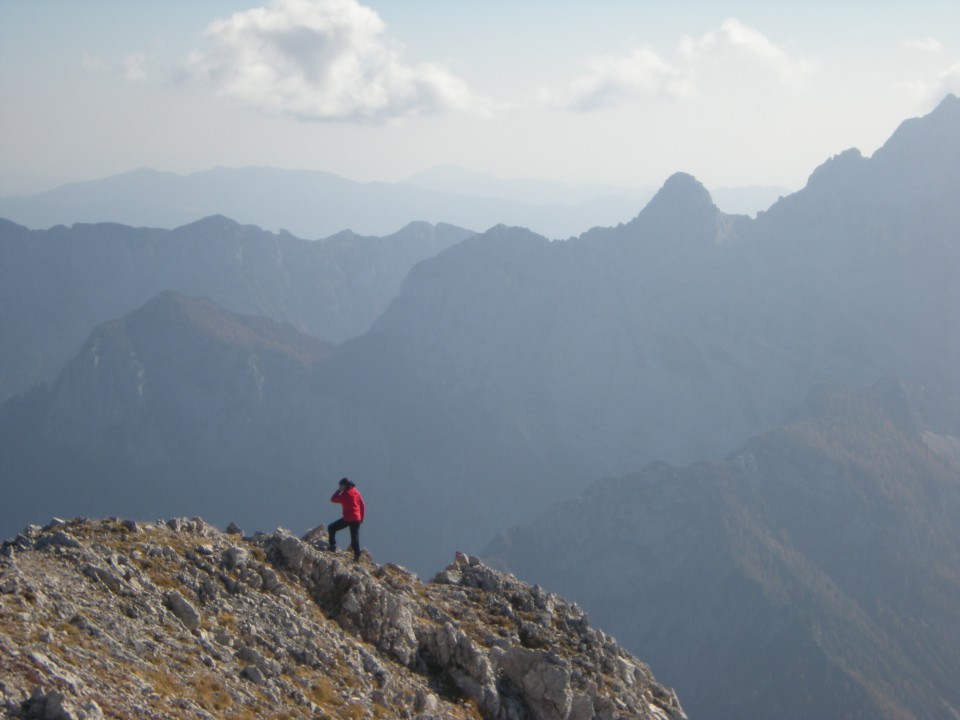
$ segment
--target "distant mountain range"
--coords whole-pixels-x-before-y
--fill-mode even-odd
[[[335,344],[366,331],[397,293],[412,265],[472,235],[470,231],[451,226],[414,223],[387,237],[363,237],[347,231],[319,241],[305,241],[284,233],[275,234],[216,215],[170,231],[107,224],[63,226],[36,232],[0,219],[0,353],[0,400],[25,390],[35,383],[51,381],[77,351],[94,326],[138,308],[158,293],[168,290],[207,297],[235,312],[270,316]]]
[[[56,378],[0,405],[1,534],[50,513],[147,517],[197,512],[217,524],[304,528],[332,518],[329,483],[345,475],[356,478],[371,508],[363,538],[372,551],[421,570],[446,560],[451,547],[480,548],[496,533],[547,514],[590,553],[569,555],[569,587],[605,568],[611,545],[593,546],[589,532],[624,543],[614,566],[633,577],[649,570],[651,584],[610,582],[611,595],[589,594],[590,605],[623,609],[639,588],[655,619],[617,620],[633,642],[660,642],[670,630],[697,683],[727,664],[729,685],[704,685],[691,710],[726,692],[725,717],[754,717],[756,708],[782,707],[777,717],[935,718],[934,707],[958,709],[957,697],[939,678],[956,676],[957,611],[955,540],[960,361],[960,100],[950,95],[932,114],[905,122],[871,159],[847,150],[815,169],[805,187],[752,218],[722,213],[698,180],[681,172],[671,177],[633,220],[556,243],[525,228],[497,225],[482,233],[426,226],[419,261],[409,260],[400,288],[383,294],[380,316],[346,325],[368,328],[334,346],[306,332],[312,307],[341,307],[392,242],[353,263],[302,242],[216,218],[172,231],[136,231],[118,256],[112,234],[127,238],[132,229],[113,225],[55,228],[48,237],[7,223],[1,268],[19,283],[0,285],[5,316],[62,338],[61,313],[128,283],[151,289],[162,275],[143,273],[129,258],[149,257],[143,268],[169,263],[193,283],[114,301],[135,303],[96,327]],[[631,497],[635,483],[615,484],[607,502],[616,526],[583,527],[583,518],[548,509],[557,501],[573,501],[596,478],[629,476],[656,461],[669,463],[642,472],[665,497]],[[543,548],[514,541],[503,554],[515,567],[533,567]],[[681,666],[662,653],[667,681],[682,686]],[[335,297],[328,306],[293,287],[314,287]],[[910,581],[905,590],[878,589],[891,575]],[[35,246],[60,235],[70,240],[39,255]],[[35,310],[45,291],[64,300]],[[668,614],[667,598],[677,598],[684,617]],[[82,265],[56,262],[75,248]],[[822,386],[852,388],[818,396]],[[817,412],[796,413],[812,398]]]
[[[358,183],[326,172],[287,170],[266,167],[220,168],[185,175],[144,169],[92,181],[69,183],[44,191],[20,196],[0,197],[0,216],[33,229],[47,229],[60,224],[115,222],[138,227],[174,228],[211,215],[223,215],[240,222],[313,240],[347,230],[363,235],[392,235],[412,221],[454,225],[480,232],[500,223],[525,227],[551,238],[568,238],[593,227],[619,223],[634,215],[649,199],[653,192],[611,187],[578,187],[532,180],[504,180],[450,166],[429,170],[398,183]],[[766,208],[787,191],[781,188],[755,187],[721,190],[717,199],[727,211],[753,214]]]

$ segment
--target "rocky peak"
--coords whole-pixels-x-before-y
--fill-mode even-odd
[[[945,155],[951,156],[950,149],[955,151],[960,143],[960,98],[951,94],[945,97],[933,111],[924,116],[905,120],[874,155],[874,159],[898,163],[937,162],[940,156]]]
[[[322,341],[299,331],[290,325],[259,316],[241,315],[229,312],[208,298],[189,297],[170,290],[161,292],[142,307],[126,316],[120,321],[128,333],[140,336],[157,331],[171,336],[198,335],[230,347],[273,352],[291,358],[304,365],[331,353],[331,347]]]
[[[712,243],[724,241],[729,233],[729,224],[714,203],[708,190],[694,177],[686,173],[678,172],[669,177],[661,188],[633,221],[629,225],[642,236],[649,237],[656,242],[666,241],[672,245]]]
[[[698,213],[712,212],[716,209],[708,190],[692,175],[678,171],[669,177],[643,210],[643,214],[652,215],[662,214],[676,216],[689,213]]]
[[[0,705],[11,718],[179,717],[184,718],[241,717],[339,718],[346,717],[547,719],[576,720],[630,718],[665,720],[685,718],[674,693],[656,682],[649,669],[602,632],[593,628],[577,605],[458,553],[454,562],[428,583],[396,564],[377,565],[367,556],[355,564],[326,549],[321,526],[300,539],[284,530],[247,537],[233,525],[224,533],[198,519],[151,523],[79,519],[30,528],[4,544],[0,564]]]
[[[960,217],[960,212],[954,198],[960,177],[960,99],[950,94],[930,114],[904,121],[884,145],[868,159],[855,147],[837,154],[815,169],[802,190],[779,201],[768,218],[799,219],[805,215],[808,222],[822,224],[827,220],[839,220],[848,226],[856,224],[866,212],[882,218],[898,211],[921,217],[923,226],[942,228],[936,232],[947,231]],[[915,218],[906,224],[915,225]],[[843,235],[851,235],[848,229]]]
[[[859,180],[867,161],[858,148],[850,148],[832,157],[815,169],[808,180],[807,189],[823,186],[832,187],[838,183],[845,186],[854,183]]]

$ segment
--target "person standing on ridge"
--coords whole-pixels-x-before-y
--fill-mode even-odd
[[[342,505],[342,518],[330,524],[328,528],[329,540],[329,550],[336,552],[336,533],[345,528],[349,528],[353,553],[355,562],[359,562],[361,555],[359,536],[359,530],[365,515],[365,505],[362,497],[354,483],[347,478],[339,480],[339,487],[329,501]]]

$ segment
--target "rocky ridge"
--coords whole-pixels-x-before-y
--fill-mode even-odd
[[[224,532],[196,518],[142,523],[118,519],[53,521],[45,527],[31,526],[4,544],[0,564],[0,706],[8,718],[85,719],[110,717],[177,718],[467,718],[587,720],[592,718],[685,719],[675,694],[656,682],[648,667],[624,651],[611,637],[592,627],[580,607],[461,554],[429,583],[396,564],[376,565],[367,554],[357,565],[326,550],[322,525],[301,539],[283,529],[246,538],[234,525]]]

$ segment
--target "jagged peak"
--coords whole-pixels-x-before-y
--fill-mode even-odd
[[[715,213],[717,209],[708,190],[692,175],[682,172],[677,172],[669,177],[643,210],[640,216],[649,215],[686,216],[692,213],[699,214],[706,212]]]
[[[624,227],[627,231],[627,237],[643,239],[658,247],[693,248],[726,243],[736,236],[730,216],[724,215],[715,205],[709,192],[694,176],[683,172],[677,172],[670,176],[638,216]]]
[[[883,146],[876,151],[873,158],[880,161],[902,162],[914,158],[925,160],[932,157],[939,161],[952,147],[955,152],[960,143],[960,98],[951,94],[944,97],[934,110],[923,116],[908,119],[902,122]]]
[[[850,148],[831,157],[815,169],[808,179],[807,187],[816,186],[822,183],[858,174],[860,168],[864,167],[866,160],[858,148]]]
[[[925,178],[923,191],[940,202],[936,187],[947,191],[960,172],[957,158],[960,153],[960,99],[948,94],[930,114],[904,121],[884,144],[868,159],[856,148],[850,148],[830,158],[815,169],[802,190],[777,203],[778,210],[796,206],[812,198],[833,203],[849,202],[876,192],[881,192],[888,202],[904,192],[913,192],[918,188],[913,178],[918,175]]]

